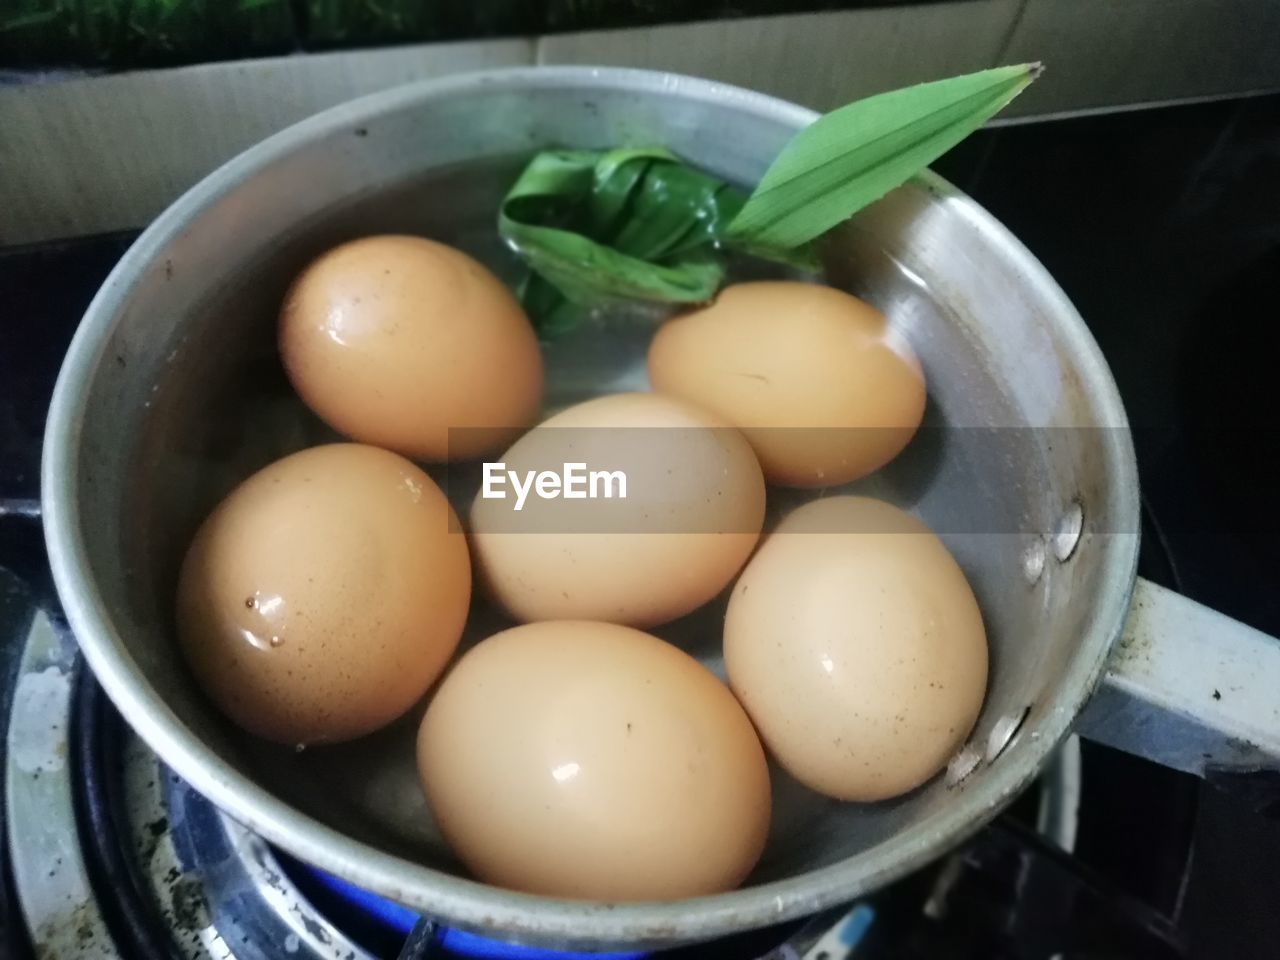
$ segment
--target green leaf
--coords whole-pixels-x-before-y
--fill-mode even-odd
[[[619,252],[571,231],[548,227],[533,226],[504,217],[501,223],[503,235],[532,269],[556,286],[566,298],[577,303],[590,304],[604,300],[625,298],[677,303],[707,301],[715,294],[723,275],[723,267],[712,259],[689,259],[670,265],[654,264]]]
[[[592,188],[595,164],[599,154],[588,151],[546,151],[536,155],[507,194],[502,205],[500,217],[534,223],[551,219],[563,221],[580,207]]]
[[[57,20],[61,15],[61,11],[54,6],[47,9],[33,11],[0,21],[0,33],[25,29],[35,26],[42,26]]]
[[[595,164],[590,210],[590,223],[585,227],[589,235],[601,240],[614,234],[635,190],[656,161],[677,161],[676,157],[662,147],[622,148],[609,151],[600,156]]]
[[[568,310],[546,285],[552,287],[569,304],[592,305],[608,300],[633,299],[674,303],[704,302],[712,297],[723,280],[723,267],[714,254],[714,239],[741,206],[744,197],[716,178],[687,167],[663,148],[631,148],[606,152],[550,151],[535,156],[504,199],[499,216],[499,232],[543,282],[528,282],[522,297],[540,332],[568,327],[584,312]]]
[[[540,275],[530,271],[518,289],[519,298],[529,316],[535,319],[535,327],[541,340],[550,341],[580,325],[586,318],[589,308],[569,301],[548,281]]]
[[[548,151],[534,156],[504,200],[499,213],[499,232],[532,270],[520,295],[541,336],[550,337],[579,325],[590,307],[626,298],[677,304],[710,301],[724,279],[720,250],[727,249],[813,272],[820,268],[813,242],[821,234],[910,177],[977,128],[1036,78],[1038,64],[995,69],[875,96],[827,114],[792,138],[749,197],[719,178],[688,166],[662,146],[628,147],[605,151]]]
[[[1039,63],[998,68],[894,91],[861,100],[824,115],[796,135],[773,162],[739,214],[730,222],[725,240],[730,244],[789,250],[810,241],[901,184],[966,137],[1007,104],[1041,73]]]
[[[651,164],[634,194],[623,227],[608,240],[612,246],[633,256],[652,261],[660,261],[693,251],[711,249],[728,222],[740,210],[746,199],[745,194],[721,180],[677,162]]]
[[[767,247],[758,247],[749,242],[734,238],[727,238],[722,242],[725,247],[745,255],[772,262],[797,270],[809,273],[821,272],[822,264],[815,245],[811,242],[792,249],[786,249]]]

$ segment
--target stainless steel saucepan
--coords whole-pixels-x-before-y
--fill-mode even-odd
[[[1099,349],[1069,301],[1032,255],[981,207],[936,176],[924,174],[857,216],[832,242],[831,277],[880,305],[913,342],[927,367],[931,401],[926,428],[903,456],[864,487],[910,508],[943,534],[971,578],[989,624],[993,665],[986,703],[970,744],[945,775],[902,800],[868,806],[822,800],[778,777],[775,824],[764,859],[742,890],[701,899],[618,905],[548,899],[505,891],[466,879],[434,831],[414,777],[407,722],[356,745],[296,753],[268,748],[238,733],[209,709],[178,660],[171,621],[176,567],[195,525],[222,493],[257,466],[325,436],[288,389],[274,351],[274,320],[287,283],[310,257],[345,238],[382,230],[420,233],[466,248],[514,279],[515,264],[494,233],[496,205],[522,163],[536,148],[658,143],[728,180],[753,184],[792,134],[815,119],[809,110],[740,89],[680,76],[612,69],[538,68],[476,74],[405,86],[331,109],[250,149],[203,180],[158,218],[125,255],[92,303],[65,360],[48,420],[43,470],[43,514],[56,586],[87,661],[126,719],[171,768],[243,824],[307,862],[450,923],[515,940],[585,947],[684,943],[808,914],[849,900],[935,858],[993,817],[1034,778],[1070,729],[1183,769],[1275,767],[1280,759],[1280,644],[1135,576],[1139,521],[1138,479],[1124,411]],[[644,324],[594,327],[548,351],[552,403],[644,384]],[[681,624],[671,636],[718,668],[718,613]]]

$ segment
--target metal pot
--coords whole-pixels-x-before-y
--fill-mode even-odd
[[[1135,577],[1139,516],[1137,476],[1124,410],[1099,350],[1067,298],[1030,253],[980,207],[934,174],[924,174],[857,216],[830,244],[829,273],[880,305],[913,341],[928,370],[932,405],[926,429],[901,459],[864,487],[911,507],[944,535],[971,578],[989,624],[993,674],[974,737],[946,776],[897,801],[867,806],[823,801],[778,776],[775,827],[763,861],[744,889],[676,902],[619,904],[562,901],[509,892],[465,879],[433,830],[413,775],[409,720],[358,745],[293,754],[241,736],[207,706],[181,664],[173,640],[171,604],[176,567],[194,527],[216,499],[250,471],[287,451],[325,438],[288,389],[274,352],[274,317],[288,281],[307,260],[331,244],[368,231],[415,231],[463,246],[512,275],[492,226],[497,202],[525,156],[538,147],[661,143],[698,166],[740,183],[754,183],[790,136],[815,118],[809,110],[743,90],[679,76],[612,69],[540,68],[476,74],[411,85],[339,106],[272,137],[215,171],[162,214],[121,260],[89,308],[61,371],[48,422],[43,475],[44,518],[54,578],[87,661],[125,718],[178,774],[251,829],[311,864],[445,921],[508,939],[584,947],[683,943],[777,922],[847,901],[931,860],[989,820],[1036,776],[1070,728],[1184,769],[1275,766],[1280,756],[1280,647],[1271,639]],[[553,402],[642,384],[647,327],[635,324],[589,331],[548,353]],[[675,637],[718,667],[715,612],[708,621],[683,623]]]

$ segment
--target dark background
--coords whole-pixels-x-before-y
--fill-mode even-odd
[[[181,64],[353,46],[537,34],[731,17],[908,4],[922,0],[0,0],[0,69],[75,67],[116,69]]]
[[[1079,309],[1109,360],[1135,428],[1144,501],[1150,520],[1143,555],[1159,550],[1165,561],[1159,580],[1274,635],[1280,635],[1280,513],[1276,510],[1280,349],[1280,95],[986,129],[935,165],[1007,224],[1047,266]],[[1106,822],[1081,831],[1080,858],[1176,922],[1196,958],[1248,960],[1280,957],[1280,821],[1262,812],[1280,793],[1225,789],[1152,768],[1141,784],[1095,803],[1127,764],[1093,749],[1085,782],[1084,814]],[[54,375],[81,311],[132,236],[119,235],[0,252],[0,497],[37,497],[39,439]],[[38,524],[0,517],[0,555],[8,565],[31,560],[19,573],[36,585],[45,582]],[[1183,830],[1189,835],[1186,845],[1169,840]]]
[[[1280,511],[1276,509],[1280,455],[1280,145],[1280,95],[1162,108],[980,131],[934,166],[994,213],[1038,256],[1081,312],[1113,370],[1134,429],[1143,499],[1152,525],[1144,531],[1144,556],[1158,549],[1168,560],[1166,584],[1275,636],[1280,636]],[[1148,865],[1177,853],[1168,847],[1169,826],[1179,815],[1179,775],[1154,770],[1143,788],[1091,815],[1110,818],[1113,829],[1092,834],[1106,840],[1091,845],[1082,829],[1080,856],[1174,917],[1195,958],[1245,960],[1280,957],[1280,788],[1255,793],[1199,783],[1188,866],[1161,874]],[[1090,811],[1091,783],[1087,773],[1082,811]],[[1108,767],[1093,763],[1094,787]]]

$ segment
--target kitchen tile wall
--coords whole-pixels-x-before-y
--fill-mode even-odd
[[[539,38],[430,44],[267,58],[138,72],[0,84],[0,246],[143,226],[187,187],[238,151],[298,119],[341,101],[411,80],[465,70],[522,64],[599,63],[675,70],[738,83],[824,110],[878,90],[1007,62],[1040,59],[1048,65],[1044,77],[1007,112],[1012,117],[1280,89],[1280,0],[950,0],[932,3],[555,35]]]

